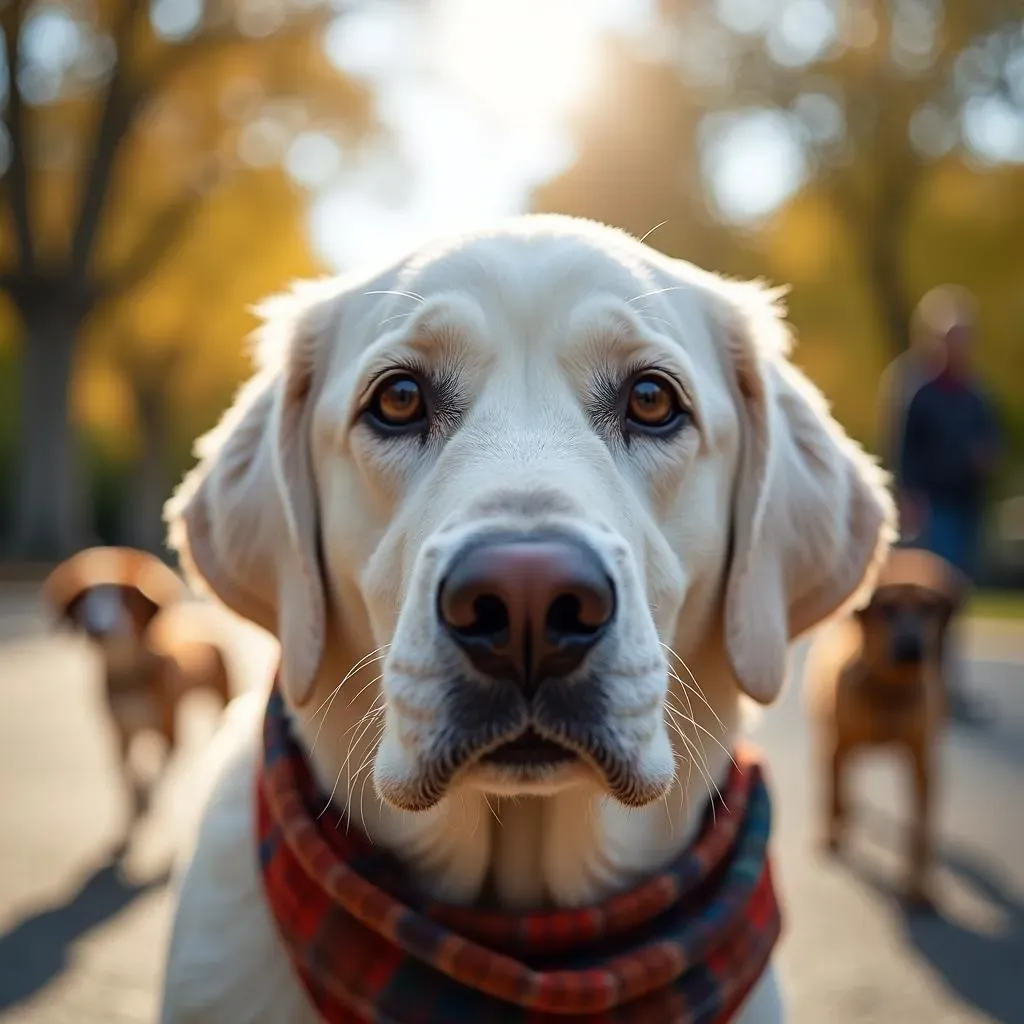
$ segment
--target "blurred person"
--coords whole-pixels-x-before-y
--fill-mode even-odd
[[[988,489],[997,468],[1001,443],[1001,431],[995,406],[973,370],[974,322],[973,301],[965,293],[951,291],[946,321],[939,323],[942,364],[938,374],[920,385],[909,402],[901,428],[897,483],[902,506],[909,514],[914,543],[945,559],[973,583],[976,579],[983,517]],[[967,711],[953,660],[948,658],[947,674],[953,711]]]
[[[912,537],[920,527],[914,516],[914,510],[905,493],[900,463],[904,426],[909,405],[921,386],[935,377],[941,370],[943,364],[941,334],[955,314],[951,308],[953,298],[948,289],[940,287],[931,290],[920,301],[914,314],[908,348],[888,365],[882,375],[879,390],[879,452],[884,466],[892,475],[901,518],[901,530],[904,537]]]

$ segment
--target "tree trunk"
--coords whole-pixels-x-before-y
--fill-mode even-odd
[[[91,540],[76,434],[71,421],[70,402],[73,361],[80,319],[55,304],[23,311],[25,333],[21,354],[21,403],[18,436],[20,478],[14,496],[13,556],[26,559],[57,560],[73,553]]]
[[[877,223],[866,243],[867,269],[884,330],[890,359],[896,358],[909,347],[913,312],[911,304],[907,302],[899,250],[900,237],[895,225],[903,219],[892,215],[889,224]]]
[[[158,400],[154,403],[140,399],[140,428],[142,436],[142,453],[132,472],[122,526],[126,543],[158,555],[162,553],[164,545],[163,505],[169,495],[170,487],[165,462],[167,446],[167,417]]]

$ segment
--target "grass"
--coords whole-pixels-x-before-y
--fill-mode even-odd
[[[972,596],[967,605],[966,614],[971,617],[1024,621],[1024,591],[1006,590],[980,590]]]

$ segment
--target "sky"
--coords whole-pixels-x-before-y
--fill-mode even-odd
[[[342,70],[373,82],[380,114],[392,137],[393,146],[360,154],[356,163],[313,203],[309,223],[316,250],[336,268],[385,261],[438,234],[472,227],[522,209],[531,187],[564,168],[574,155],[563,123],[575,104],[583,101],[596,72],[597,44],[603,32],[642,32],[650,28],[652,3],[631,0],[438,0],[425,11],[385,0],[340,17],[324,39],[328,54]]]
[[[620,33],[641,41],[655,38],[654,0],[436,0],[415,10],[402,2],[379,0],[340,15],[325,35],[326,53],[341,70],[372,82],[389,138],[347,157],[327,137],[311,135],[292,145],[288,169],[316,195],[309,214],[310,235],[319,254],[335,269],[384,262],[439,234],[473,227],[524,208],[531,188],[568,166],[574,156],[565,121],[576,105],[583,103],[599,72],[598,45],[604,33]],[[842,112],[829,96],[808,94],[799,111],[743,110],[712,120],[703,134],[702,166],[710,197],[723,219],[748,225],[768,215],[799,189],[810,169],[794,121],[822,135],[842,130]],[[716,0],[717,16],[736,31],[763,34],[770,53],[777,62],[797,67],[818,58],[834,41],[838,30],[833,0]],[[964,137],[981,159],[1024,158],[1024,120],[991,102],[981,99],[965,112]],[[925,0],[902,0],[896,5],[907,12],[899,57],[909,65],[931,47]],[[925,115],[914,128],[925,144],[945,144]],[[684,48],[679,59],[713,64],[714,54]]]

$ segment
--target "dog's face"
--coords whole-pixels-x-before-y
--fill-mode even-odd
[[[85,633],[91,639],[100,643],[113,642],[129,638],[138,641],[146,627],[158,611],[158,607],[135,588],[113,584],[100,583],[86,588],[64,609],[64,617],[71,625]]]
[[[915,679],[923,665],[939,665],[944,636],[962,598],[962,588],[952,567],[924,551],[900,550],[894,552],[879,579],[879,583],[869,602],[858,614],[863,629],[865,654],[870,664],[896,682]]]
[[[771,297],[752,286],[730,284],[662,256],[615,232],[560,219],[527,219],[519,226],[424,253],[371,281],[337,289],[270,316],[286,347],[282,364],[268,364],[207,447],[207,457],[170,506],[178,547],[224,601],[277,633],[282,643],[282,684],[292,704],[306,703],[315,688],[325,643],[369,625],[364,648],[387,648],[381,680],[386,715],[373,771],[379,795],[397,807],[423,810],[463,784],[498,793],[540,793],[595,780],[622,804],[643,805],[663,795],[677,774],[663,710],[671,675],[664,644],[686,653],[714,641],[724,647],[739,683],[753,697],[768,702],[782,685],[788,639],[833,611],[857,589],[887,541],[891,509],[877,473],[828,418],[816,392],[783,362],[785,335]]]
[[[181,597],[185,589],[172,571],[144,552],[123,548],[92,548],[79,553],[57,567],[43,585],[44,598],[58,619],[105,649],[127,651],[139,645],[149,624],[161,609]]]

